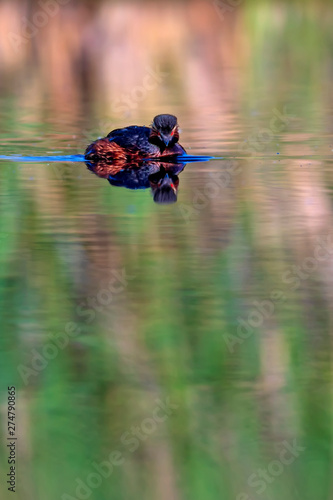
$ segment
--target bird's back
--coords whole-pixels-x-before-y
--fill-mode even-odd
[[[131,126],[124,128],[120,129],[116,129],[110,132],[107,137],[111,143],[111,140],[123,148],[130,149],[135,149],[144,150],[150,146],[149,139],[151,129],[147,127],[139,126]]]

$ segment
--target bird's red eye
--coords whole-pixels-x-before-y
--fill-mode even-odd
[[[170,135],[173,136],[174,136],[174,131],[172,131]]]

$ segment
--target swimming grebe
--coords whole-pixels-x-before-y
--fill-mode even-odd
[[[151,127],[137,126],[130,126],[125,128],[112,130],[105,138],[99,139],[89,145],[85,152],[86,159],[91,160],[96,160],[103,159],[110,160],[114,159],[118,160],[129,161],[135,159],[151,158],[155,159],[160,157],[164,158],[173,157],[186,153],[185,149],[178,143],[179,137],[179,128],[176,116],[166,114],[162,114],[156,116],[153,120]]]

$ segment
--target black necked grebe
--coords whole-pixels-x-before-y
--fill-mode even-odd
[[[166,114],[162,114],[154,117],[151,127],[137,126],[131,126],[124,128],[111,131],[105,138],[99,139],[89,145],[85,152],[86,159],[91,160],[95,160],[104,159],[113,161],[113,159],[127,161],[135,159],[152,158],[163,158],[174,157],[186,153],[185,149],[178,143],[179,137],[179,128],[176,116]]]

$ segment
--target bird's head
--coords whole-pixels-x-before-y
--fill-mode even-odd
[[[178,176],[174,175],[169,175],[167,172],[162,178],[156,179],[150,176],[150,183],[153,193],[153,198],[156,203],[161,204],[169,204],[177,202],[177,194],[179,181]]]
[[[154,117],[152,124],[152,132],[151,136],[156,137],[167,147],[171,144],[175,144],[179,139],[179,127],[177,122],[177,118],[173,115],[167,114],[161,114]]]

